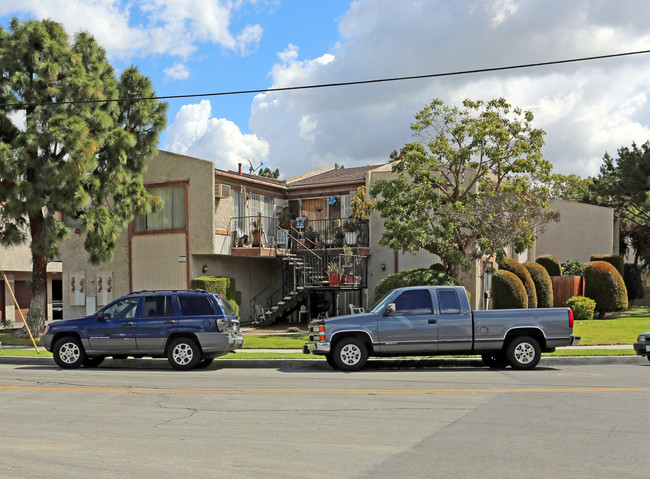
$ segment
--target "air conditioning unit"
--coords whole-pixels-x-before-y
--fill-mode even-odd
[[[228,185],[222,184],[216,184],[215,195],[215,197],[219,198],[223,198],[230,197],[230,188],[232,188]]]

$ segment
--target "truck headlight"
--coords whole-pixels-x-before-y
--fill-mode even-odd
[[[639,335],[637,339],[638,342],[645,342],[646,340],[646,336],[644,335]]]

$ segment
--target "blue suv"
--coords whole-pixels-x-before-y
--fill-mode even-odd
[[[216,357],[224,355],[242,346],[243,338],[239,330],[240,322],[225,297],[200,290],[186,291],[142,291],[130,293],[116,300],[89,316],[75,319],[56,321],[50,324],[41,338],[42,345],[53,354],[55,362],[62,368],[97,367],[108,355],[119,360],[129,356],[140,358],[144,356],[166,357],[173,368],[180,370],[208,367]]]

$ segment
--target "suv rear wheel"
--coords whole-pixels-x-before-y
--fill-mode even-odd
[[[179,370],[190,370],[197,366],[197,365],[201,359],[201,352],[196,342],[189,338],[179,338],[174,340],[173,340],[168,350],[168,361],[173,368]]]

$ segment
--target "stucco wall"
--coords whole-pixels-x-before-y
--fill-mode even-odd
[[[577,260],[583,262],[589,261],[591,254],[618,254],[618,221],[613,209],[609,208],[556,199],[551,201],[550,206],[561,214],[559,223],[550,223],[546,229],[538,238],[535,251],[537,255],[553,254],[562,262],[570,260]]]

